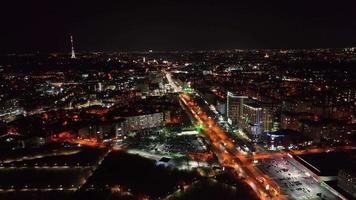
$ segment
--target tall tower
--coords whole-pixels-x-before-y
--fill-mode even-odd
[[[71,58],[74,59],[76,58],[74,48],[73,39],[72,35],[70,36],[71,42]]]

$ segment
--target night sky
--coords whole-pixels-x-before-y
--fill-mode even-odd
[[[215,49],[254,48],[302,48],[325,47],[345,47],[356,46],[356,1],[325,1],[311,0],[305,1],[287,0],[233,1],[155,0],[147,0],[143,1],[133,0],[98,1],[66,0],[59,1],[45,0],[11,0],[13,1],[2,2],[0,8],[0,53],[43,51],[41,52],[66,52],[70,50],[69,35],[73,34],[77,51],[113,51],[156,50],[184,50]]]

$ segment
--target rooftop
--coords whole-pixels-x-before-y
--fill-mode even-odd
[[[299,158],[303,163],[303,161],[308,164],[304,165],[309,168],[313,171],[320,176],[337,176],[339,168],[340,169],[345,169],[343,168],[349,169],[351,165],[352,166],[356,166],[356,162],[355,151],[351,151],[349,152],[334,152],[315,154],[310,154],[298,156],[298,160]]]

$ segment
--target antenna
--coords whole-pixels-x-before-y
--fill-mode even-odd
[[[70,38],[71,42],[71,58],[74,59],[76,58],[74,48],[73,37],[71,34]]]

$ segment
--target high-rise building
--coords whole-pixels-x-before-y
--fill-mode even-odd
[[[231,92],[228,92],[227,95],[227,104],[226,113],[228,120],[228,122],[232,125],[237,125],[243,113],[243,108],[244,100],[248,98],[247,96],[240,96],[236,95]]]
[[[279,124],[275,120],[273,113],[273,108],[270,106],[261,102],[255,101],[251,99],[247,102],[246,100],[244,104],[243,105],[243,111],[241,117],[240,115],[239,123],[239,127],[244,130],[248,133],[253,137],[257,139],[260,134],[268,132],[277,131],[279,128]]]
[[[71,58],[74,59],[76,58],[74,49],[73,36],[72,35],[70,36],[71,42]]]
[[[251,103],[247,104],[245,104],[247,103],[243,104],[243,112],[240,121],[241,128],[242,128],[247,131],[247,132],[253,136],[257,136],[261,134],[263,130],[263,114],[262,109],[259,105]]]
[[[273,116],[271,110],[267,107],[263,107],[262,110],[262,120],[263,126],[262,124],[263,130],[263,132],[269,132],[275,130],[279,129],[278,128],[278,124],[274,124],[273,120]]]

